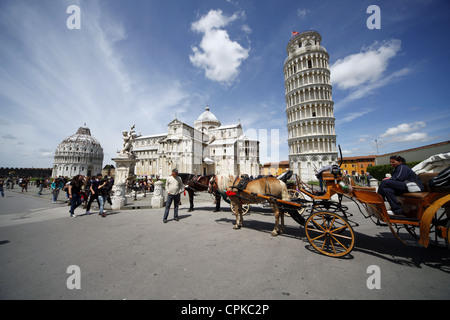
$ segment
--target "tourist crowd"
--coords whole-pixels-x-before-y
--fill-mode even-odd
[[[96,176],[88,177],[79,174],[71,179],[67,177],[48,178],[46,177],[33,179],[25,177],[7,177],[9,178],[0,177],[0,193],[3,197],[3,185],[8,189],[14,189],[15,184],[21,188],[21,192],[28,192],[29,185],[35,185],[37,189],[37,196],[41,196],[44,190],[51,190],[52,196],[52,203],[57,203],[60,192],[64,192],[66,196],[65,200],[70,208],[69,212],[71,217],[76,217],[74,210],[81,205],[86,209],[86,214],[90,214],[90,207],[93,202],[97,201],[99,208],[99,214],[106,217],[104,206],[106,202],[112,204],[110,197],[111,190],[114,183],[113,178],[103,177],[100,173]]]

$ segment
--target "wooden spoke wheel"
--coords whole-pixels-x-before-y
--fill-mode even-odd
[[[306,222],[305,232],[309,242],[316,250],[325,255],[333,257],[341,257],[350,253],[353,248],[355,239],[353,229],[347,221],[336,213],[323,211],[321,212],[316,212],[309,217]]]
[[[441,206],[436,212],[430,224],[430,228],[429,233],[430,240],[429,245],[437,247],[447,247],[450,249],[448,236],[448,232],[450,224],[450,219],[446,210],[449,210]],[[419,228],[416,226],[406,225],[402,225],[408,233],[417,241],[420,239]]]
[[[288,189],[288,192],[291,198],[305,200],[304,194],[299,191],[294,189]],[[306,209],[306,206],[302,206],[297,209],[298,214],[301,215],[303,214]],[[290,216],[289,212],[285,211],[285,215]]]
[[[249,209],[250,209],[250,205],[248,204],[243,204],[242,207],[243,210],[242,215],[246,215],[244,214],[248,213]],[[230,204],[231,211],[235,214],[236,214],[237,208],[237,207],[232,201]]]
[[[304,199],[304,198],[303,194],[299,191],[295,189],[288,189],[288,192],[291,198],[297,198],[295,199],[301,198],[299,199]]]

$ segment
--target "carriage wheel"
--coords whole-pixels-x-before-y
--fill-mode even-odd
[[[333,257],[341,257],[351,252],[354,245],[354,233],[352,228],[348,222],[343,218],[335,213],[323,211],[325,212],[316,212],[309,217],[306,222],[305,232],[309,242],[316,250],[325,255]]]
[[[304,194],[298,191],[299,190],[292,189],[288,189],[288,192],[291,198],[300,199],[305,200]],[[301,208],[300,206],[298,210],[297,208],[297,212],[301,215],[305,212],[306,208],[306,206],[302,206]],[[290,214],[286,211],[285,211],[284,215],[290,216]]]
[[[248,204],[242,204],[242,215],[244,215],[249,211],[250,207],[250,205]],[[231,211],[235,214],[236,214],[237,207],[232,201],[230,204]]]
[[[450,220],[447,214],[446,208],[440,207],[436,212],[431,222],[430,227],[429,235],[430,239],[429,245],[437,247],[447,246],[450,250],[450,246],[448,236],[448,232],[450,225]],[[416,232],[416,226],[405,225],[402,225],[410,235],[416,240],[420,240],[420,234]]]
[[[288,192],[291,198],[295,198],[297,199],[299,198],[304,199],[304,197],[302,193],[295,189],[288,189]]]

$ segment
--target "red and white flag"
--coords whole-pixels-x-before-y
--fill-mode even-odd
[[[293,31],[292,32],[292,36],[295,36],[299,34],[299,32]]]

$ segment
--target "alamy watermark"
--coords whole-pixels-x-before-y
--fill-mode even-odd
[[[381,10],[379,6],[375,5],[371,5],[367,8],[366,12],[367,14],[371,14],[368,18],[366,22],[366,24],[367,28],[371,30],[374,29],[381,29]]]
[[[369,290],[377,289],[381,289],[381,270],[379,266],[375,265],[371,265],[367,268],[366,273],[371,275],[367,278],[366,285]]]
[[[81,288],[81,270],[79,266],[75,265],[70,265],[67,269],[66,273],[71,275],[67,278],[66,283],[66,285],[69,290],[77,289],[80,290]]]
[[[258,129],[258,130],[250,128],[244,132],[244,136],[250,140],[259,141],[259,155],[260,159],[266,159],[270,162],[274,163],[278,163],[280,160],[280,129]],[[245,156],[240,154],[241,159]]]
[[[75,5],[70,5],[69,7],[68,5],[66,12],[68,14],[72,14],[67,18],[66,22],[66,25],[69,30],[77,29],[81,29],[81,11],[79,6]]]

